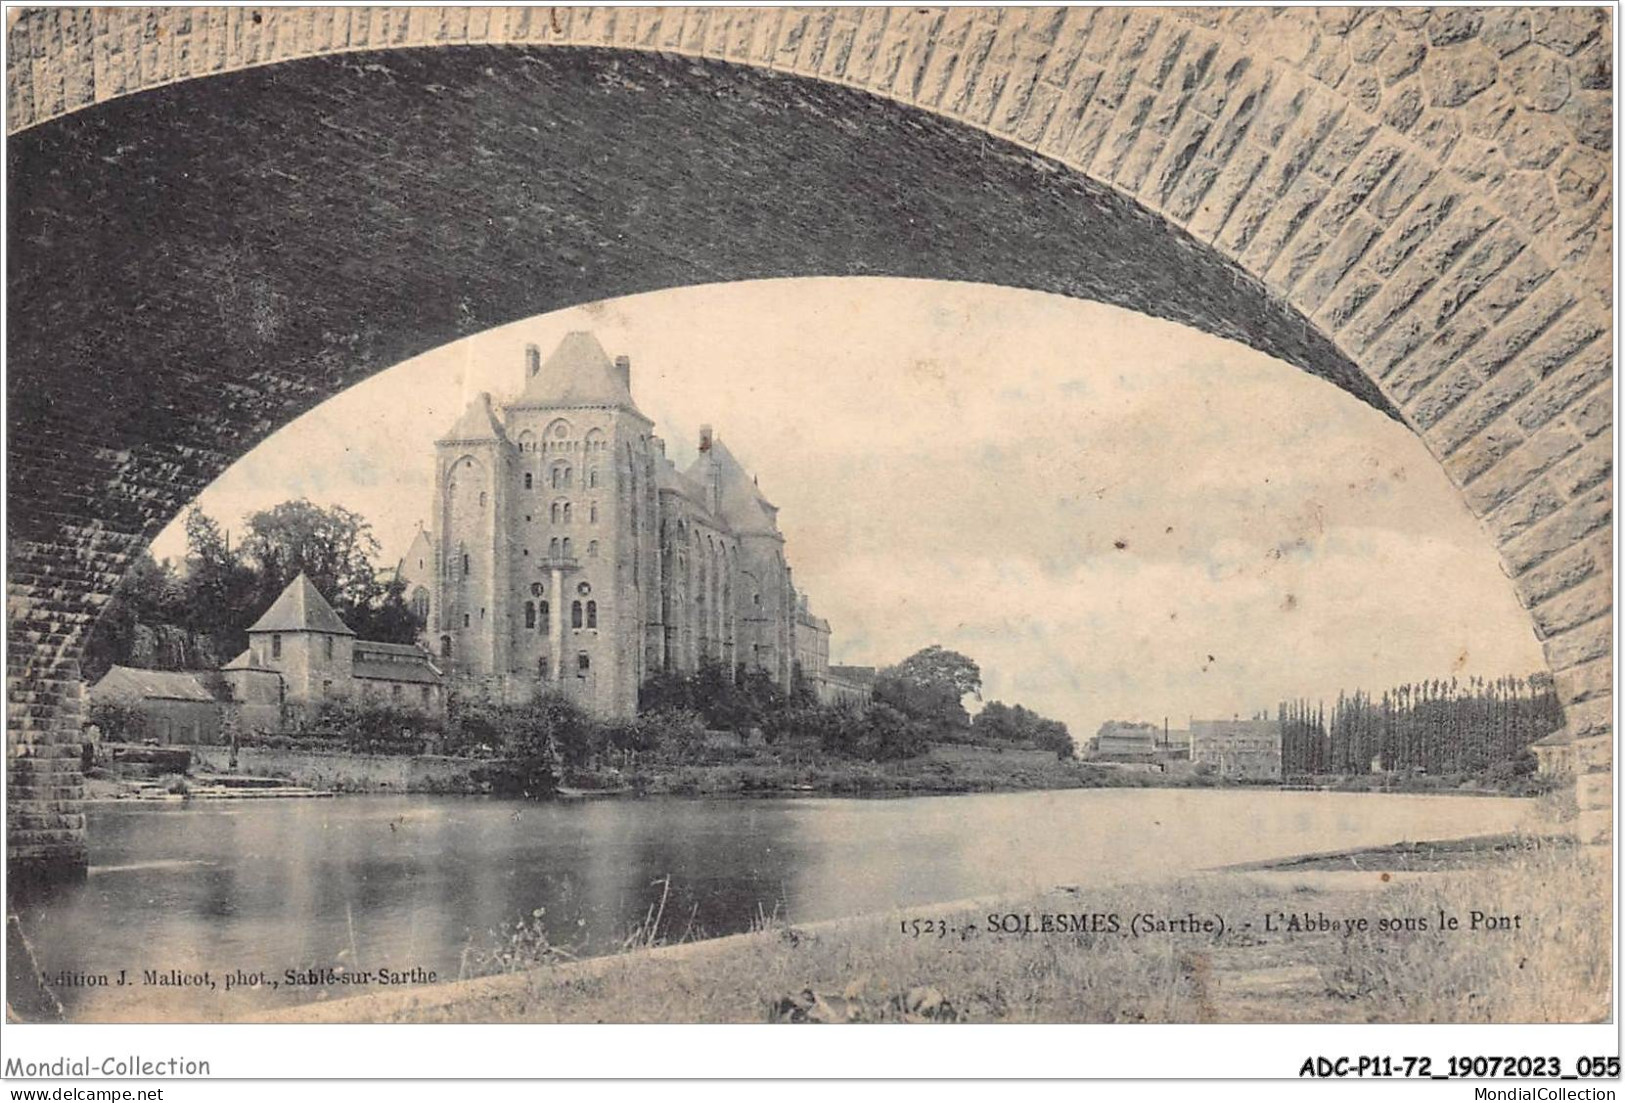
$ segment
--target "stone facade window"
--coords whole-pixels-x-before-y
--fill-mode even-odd
[[[571,603],[571,624],[572,628],[579,629],[583,627],[583,604],[578,600]]]
[[[530,472],[526,472],[524,476],[524,488],[528,490],[533,489],[533,474]]]
[[[534,601],[526,601],[525,606],[525,627],[533,630],[536,626],[536,607]]]
[[[596,600],[591,600],[587,602],[586,611],[586,627],[590,629],[596,629],[598,626],[598,612]]]
[[[272,634],[272,658],[280,658],[282,653],[282,638],[280,634]]]
[[[324,638],[325,660],[332,661],[334,657],[334,639],[330,636]]]
[[[595,558],[598,557],[599,551],[599,546],[598,541],[594,540],[589,542],[587,553],[589,557]]]
[[[590,656],[586,651],[578,652],[578,677],[585,677],[590,668]]]
[[[443,635],[440,639],[440,653],[442,657],[450,658],[452,654],[452,639],[450,635]]]

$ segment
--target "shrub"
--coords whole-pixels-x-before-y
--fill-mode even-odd
[[[308,731],[342,740],[351,752],[373,754],[416,754],[422,752],[425,734],[440,727],[440,722],[435,718],[416,711],[373,702],[340,699],[322,702],[307,727]]]
[[[115,742],[140,742],[148,736],[149,731],[145,715],[134,701],[118,698],[105,698],[91,702],[86,723],[99,727],[104,740]]]

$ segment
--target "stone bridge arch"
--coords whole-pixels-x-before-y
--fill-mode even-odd
[[[772,275],[883,274],[983,280],[1117,302],[1232,337],[1320,375],[1406,422],[1427,442],[1495,542],[1555,670],[1571,736],[1586,748],[1582,801],[1601,809],[1611,786],[1611,27],[1606,9],[172,9],[23,11],[8,27],[10,221],[8,855],[19,863],[84,862],[74,739],[79,721],[78,648],[132,555],[212,477],[260,438],[343,387],[428,347],[534,312],[666,285]],[[669,196],[704,194],[716,219]],[[461,208],[478,184],[480,224]]]

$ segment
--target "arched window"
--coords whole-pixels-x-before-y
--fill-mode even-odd
[[[560,523],[562,512],[562,503],[556,502],[551,505],[551,522],[556,525]]]
[[[548,601],[542,600],[539,604],[538,609],[541,627],[546,628],[550,622],[550,609]]]
[[[333,660],[334,656],[334,642],[331,636],[324,637],[325,651],[325,659],[329,661]]]
[[[562,554],[565,559],[569,559],[573,557],[572,542],[570,537],[564,537],[562,543]]]
[[[525,349],[526,370],[527,378],[533,377],[539,374],[541,364],[540,351],[537,345],[528,344]]]
[[[526,601],[525,606],[525,627],[533,630],[536,626],[536,607],[534,601]]]
[[[586,626],[590,629],[596,629],[598,626],[598,615],[597,604],[595,600],[588,600],[586,610],[587,622]]]
[[[533,473],[527,471],[524,476],[524,488],[528,490],[533,489]]]
[[[588,486],[595,489],[598,485],[598,472],[596,468],[588,470]]]
[[[594,540],[589,542],[587,552],[588,556],[594,558],[598,557],[599,551],[599,546],[598,541]]]
[[[462,553],[461,560],[462,572],[465,577],[469,575],[470,571],[470,556],[466,553]]]
[[[550,557],[555,559],[560,556],[560,540],[557,536],[550,539],[549,552]]]
[[[558,462],[551,469],[551,485],[553,489],[568,489],[571,485],[572,468],[568,463]]]
[[[563,505],[563,523],[567,525],[572,524],[572,505],[568,502]]]
[[[571,616],[572,628],[578,629],[583,627],[583,609],[581,601],[577,600],[572,602],[571,611]]]
[[[487,503],[487,492],[481,491],[478,499],[480,507],[484,507]]]
[[[589,509],[589,519],[591,524],[598,524],[598,507],[596,502],[591,502]]]
[[[470,627],[470,615],[467,613],[463,613],[463,627],[467,628]]]
[[[450,635],[443,635],[440,639],[440,653],[442,657],[451,657],[452,653],[452,639]]]

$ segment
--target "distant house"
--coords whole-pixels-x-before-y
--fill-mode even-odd
[[[427,652],[417,646],[359,640],[305,575],[297,576],[248,631],[249,647],[218,671],[172,672],[115,666],[90,689],[92,703],[116,701],[133,707],[139,717],[139,737],[166,743],[218,743],[226,740],[228,724],[241,732],[273,732],[289,727],[299,716],[310,716],[325,701],[349,699],[438,715],[444,706],[444,677]]]
[[[1196,769],[1206,766],[1219,776],[1239,780],[1279,780],[1281,776],[1282,733],[1280,721],[1267,719],[1233,720],[1191,721],[1191,760]]]
[[[827,620],[812,613],[807,595],[797,593],[795,609],[795,664],[800,677],[821,703],[827,703],[832,695],[829,686],[829,654],[830,626]]]
[[[279,677],[282,709],[309,713],[326,701],[352,698],[376,704],[391,704],[428,713],[438,713],[443,706],[443,675],[426,651],[416,646],[359,640],[306,575],[299,574],[248,631],[250,647],[224,668],[249,695],[266,696],[265,672]]]
[[[1101,726],[1095,737],[1092,758],[1098,761],[1123,762],[1150,762],[1155,760],[1158,741],[1163,732],[1160,726],[1148,723],[1115,721],[1108,721]]]
[[[364,701],[431,713],[438,712],[442,705],[442,675],[424,650],[414,645],[356,641],[353,646],[352,674],[357,692]]]
[[[214,743],[221,741],[222,705],[197,673],[140,669],[115,665],[89,689],[91,705],[118,705],[130,708],[138,719],[129,731],[103,733],[110,738],[149,740],[165,745]]]
[[[1565,725],[1531,744],[1530,749],[1536,757],[1539,774],[1553,776],[1573,775],[1581,772],[1578,752],[1579,746],[1570,728]]]

